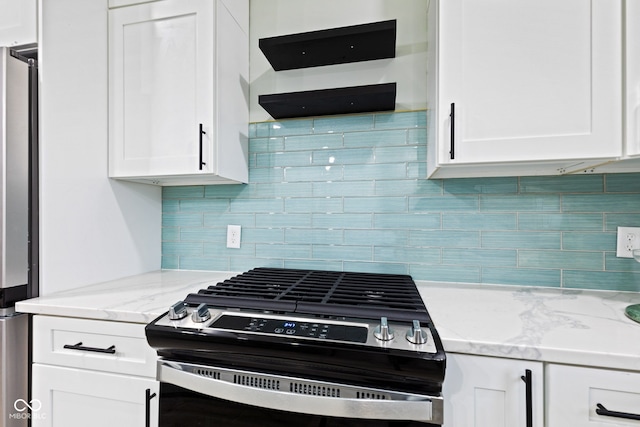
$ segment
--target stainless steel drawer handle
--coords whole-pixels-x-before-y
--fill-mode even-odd
[[[63,348],[68,349],[82,351],[94,352],[112,354],[116,354],[115,345],[109,346],[111,347],[105,348],[88,347],[81,345],[84,343],[80,342],[73,345],[68,344],[63,346]]]
[[[607,416],[626,419],[635,420],[640,420],[640,414],[627,413],[623,412],[611,411],[607,409],[601,404],[597,402],[596,414],[603,416]]]

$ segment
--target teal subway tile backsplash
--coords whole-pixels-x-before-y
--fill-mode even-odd
[[[525,211],[552,212],[560,212],[560,197],[557,195],[506,195],[493,194],[495,195],[484,195],[480,196],[480,209],[484,211],[498,211],[521,212]]]
[[[606,177],[606,191],[609,193],[640,193],[640,181],[636,174],[611,174]]]
[[[630,213],[622,214],[610,213],[606,213],[605,216],[605,231],[617,231],[617,227],[634,227],[640,225],[640,213]]]
[[[488,284],[516,285],[527,286],[560,287],[562,282],[561,269],[550,269],[518,268],[487,267],[482,269],[482,275],[481,282]]]
[[[616,247],[617,239],[617,235],[614,231],[609,233],[603,232],[562,232],[562,250],[587,250],[606,252]],[[640,267],[640,262],[636,264]]]
[[[464,231],[442,230],[434,230],[432,231],[411,231],[409,238],[409,246],[414,247],[428,247],[451,248],[475,248],[480,247],[480,231]]]
[[[453,229],[470,230],[516,230],[517,216],[515,213],[486,214],[488,213],[461,213],[455,212],[443,216],[443,228],[453,230]]]
[[[374,196],[376,193],[375,181],[359,181],[343,182],[345,181],[335,182],[314,182],[312,185],[312,195],[315,197],[341,197]]]
[[[566,193],[602,193],[604,186],[604,180],[603,175],[568,175],[566,176],[545,176],[523,177],[519,178],[519,189],[521,193],[549,193],[553,194]]]
[[[344,212],[350,213],[365,212],[388,212],[402,213],[407,212],[407,201],[406,197],[353,197],[351,198],[345,199],[344,208]]]
[[[509,194],[517,193],[518,187],[518,183],[517,178],[484,178],[470,179],[448,179],[443,182],[444,190],[446,193],[453,194],[474,194],[478,193]]]
[[[163,203],[165,203],[170,199],[183,199],[200,198],[204,197],[204,186],[186,186],[184,187],[169,187],[163,188]]]
[[[521,230],[529,230],[546,231],[550,230],[573,231],[603,231],[603,213],[597,213],[582,214],[554,213],[544,214],[534,213],[518,213],[518,228]]]
[[[562,236],[561,232],[531,232],[509,231],[483,231],[481,234],[481,244],[483,248],[502,248],[525,249],[561,249]],[[564,248],[568,250],[573,248]],[[581,247],[587,247],[586,245]]]
[[[344,133],[344,146],[353,148],[358,147],[385,147],[406,145],[407,143],[408,134],[406,130],[388,130],[390,131],[362,132]]]
[[[518,253],[518,267],[568,269],[576,269],[600,271],[604,269],[604,258],[602,252],[573,251],[537,250],[520,250]]]
[[[242,271],[258,266],[344,270],[411,274],[415,279],[453,282],[640,291],[640,263],[615,257],[617,226],[640,226],[640,174],[547,176],[426,180],[427,130],[425,111],[413,111],[286,120],[249,124],[249,185],[163,187],[162,268]],[[226,249],[226,227],[230,224],[242,225],[242,248]]]
[[[373,214],[369,213],[364,213],[360,214],[354,213],[341,213],[337,214],[331,213],[321,214],[313,214],[312,219],[312,226],[316,229],[322,230],[337,229],[369,229],[373,227]]]
[[[517,254],[516,250],[504,250],[500,249],[496,250],[464,248],[444,248],[442,258],[443,264],[452,265],[478,265],[483,267],[498,266],[515,267],[517,263]]]
[[[314,133],[340,133],[356,131],[369,130],[373,129],[374,115],[348,115],[346,116],[336,116],[317,118],[314,120],[313,129]]]
[[[570,195],[566,195],[563,199],[563,209],[567,212],[584,212],[605,211],[614,205],[616,212],[640,212],[640,198],[637,194],[606,194]]]
[[[314,258],[338,261],[373,261],[373,250],[372,246],[366,245],[313,245],[313,254]]]
[[[426,128],[426,114],[413,112],[403,112],[399,113],[384,113],[375,115],[375,129],[391,129],[422,128]]]

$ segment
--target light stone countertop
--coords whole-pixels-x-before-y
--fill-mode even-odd
[[[495,286],[417,281],[417,285],[447,352],[453,352],[640,371],[640,324],[632,321],[624,315],[624,308],[631,303],[640,303],[640,293],[600,291],[588,291],[512,286]],[[166,312],[169,306],[187,295],[237,274],[233,272],[217,272],[162,270],[88,286],[17,303],[16,311],[37,314],[139,323],[147,323]]]
[[[148,323],[167,311],[170,305],[185,298],[188,294],[224,280],[237,274],[230,272],[183,271],[175,270],[159,270],[151,272],[56,293],[16,303],[16,311],[27,313],[137,323]]]
[[[640,325],[626,317],[624,310],[627,305],[640,303],[640,293],[557,289],[513,286],[491,286],[462,284],[418,282],[420,292],[444,345],[446,351],[482,355],[640,371]]]

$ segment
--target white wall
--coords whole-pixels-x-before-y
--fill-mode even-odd
[[[426,27],[428,0],[251,0],[250,9],[250,122],[257,122],[272,119],[258,103],[258,95],[392,82],[397,82],[396,110],[413,110],[426,108],[426,65],[427,31]],[[260,38],[380,21],[397,19],[396,58],[389,59],[275,72],[258,47],[258,42]]]
[[[113,181],[107,177],[108,105],[107,0],[40,0],[41,21],[39,35],[40,82],[41,210],[40,275],[41,295],[160,268],[161,190],[157,187]]]

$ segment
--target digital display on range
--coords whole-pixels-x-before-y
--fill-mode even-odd
[[[215,328],[286,336],[295,337],[333,340],[365,343],[367,338],[367,328],[358,326],[337,324],[330,324],[319,321],[298,321],[274,319],[256,318],[241,316],[223,315],[210,326]]]

